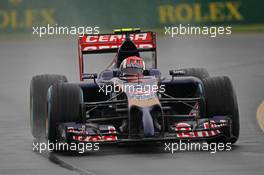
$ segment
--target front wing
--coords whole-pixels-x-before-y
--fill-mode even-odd
[[[91,142],[110,143],[133,142],[163,141],[182,140],[208,140],[217,138],[222,136],[225,140],[229,140],[232,138],[231,131],[231,122],[232,122],[228,116],[217,116],[207,119],[198,119],[194,121],[187,121],[175,123],[169,127],[169,131],[168,131],[163,134],[157,133],[154,137],[150,137],[146,138],[143,136],[131,137],[127,134],[123,134],[118,131],[112,124],[96,125],[92,125],[88,123],[63,123],[59,124],[59,129],[58,133],[59,137],[58,140],[69,143],[72,142]]]

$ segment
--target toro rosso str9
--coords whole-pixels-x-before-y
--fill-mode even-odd
[[[69,83],[64,75],[37,75],[32,78],[30,89],[30,116],[32,134],[36,138],[44,136],[51,142],[57,141],[70,143],[89,142],[111,143],[130,142],[152,142],[186,140],[204,140],[210,142],[228,142],[235,143],[239,136],[239,116],[236,96],[229,77],[223,76],[211,77],[205,68],[190,68],[170,70],[168,77],[163,77],[157,67],[156,32],[143,32],[138,29],[120,29],[111,34],[81,35],[78,40],[80,83]],[[84,72],[84,54],[91,58],[93,54],[103,54],[105,53],[116,53],[112,61],[107,68],[98,74]],[[141,56],[145,51],[152,54],[147,58]]]

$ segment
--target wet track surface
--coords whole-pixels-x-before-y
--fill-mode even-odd
[[[257,124],[256,113],[258,106],[264,98],[264,48],[264,34],[238,34],[214,39],[197,37],[181,39],[160,38],[158,44],[158,66],[165,75],[171,69],[183,67],[206,67],[211,75],[228,75],[232,80],[237,93],[240,112],[241,133],[239,141],[230,151],[218,152],[214,154],[203,151],[177,152],[173,154],[164,151],[164,146],[143,146],[117,147],[113,146],[101,147],[99,152],[79,155],[70,153],[66,154],[52,154],[49,159],[49,155],[41,155],[32,151],[32,139],[29,126],[29,85],[31,77],[36,74],[49,73],[65,74],[70,81],[78,81],[78,69],[76,49],[76,41],[71,39],[48,40],[44,39],[13,41],[0,41],[0,135],[1,139],[0,146],[0,174],[96,174],[100,175],[117,174],[139,174],[143,175],[164,174],[234,174],[257,174],[262,175],[264,171],[264,135]]]

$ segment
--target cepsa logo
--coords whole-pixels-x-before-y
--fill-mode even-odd
[[[125,41],[126,35],[95,35],[93,36],[87,36],[86,38],[86,42],[89,43],[106,42],[121,42]],[[148,38],[146,37],[151,37],[147,35],[149,34],[147,33],[141,33],[137,34],[132,34],[130,35],[130,39],[133,41],[144,41]]]
[[[110,34],[106,35],[86,35],[81,38],[81,39],[82,50],[85,51],[100,50],[105,49],[114,49],[120,47],[123,41],[125,41],[126,37],[126,35],[122,34]],[[153,43],[151,33],[145,32],[147,33],[144,33],[130,34],[130,38],[135,44],[137,48],[145,49],[150,48],[154,48],[155,46]]]
[[[44,7],[46,8],[26,8],[24,7],[28,5],[25,3],[30,3],[28,2],[23,2],[23,0],[7,0],[5,6],[10,8],[1,9],[1,6],[0,9],[0,30],[11,30],[28,29],[32,29],[33,26],[40,25],[45,25],[49,24],[52,25],[56,24],[55,18],[54,16],[55,12],[55,8]]]
[[[178,3],[173,5],[169,4],[161,5],[159,7],[159,17],[160,23],[166,24],[167,23],[179,23],[184,22],[188,23],[193,22],[214,22],[243,21],[243,16],[240,11],[240,7],[242,6],[241,2],[236,1],[236,2],[229,1],[225,2],[219,1],[221,2],[214,2],[200,1],[202,2],[192,3]]]

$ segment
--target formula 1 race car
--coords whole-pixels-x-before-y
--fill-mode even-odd
[[[211,77],[205,68],[192,68],[169,70],[169,77],[163,77],[157,67],[156,32],[143,32],[138,29],[120,29],[111,34],[96,34],[80,36],[78,40],[80,83],[68,83],[66,77],[62,75],[37,75],[32,78],[30,89],[30,117],[32,134],[36,138],[44,136],[51,142],[64,142],[69,143],[92,142],[109,143],[132,142],[155,142],[185,140],[202,140],[213,142],[235,143],[239,136],[239,118],[238,107],[235,93],[229,78],[225,76]],[[117,53],[108,67],[99,74],[84,72],[84,55],[99,54],[104,53]],[[141,55],[145,52],[151,53],[151,58],[142,58]],[[144,60],[148,59],[148,65]]]

